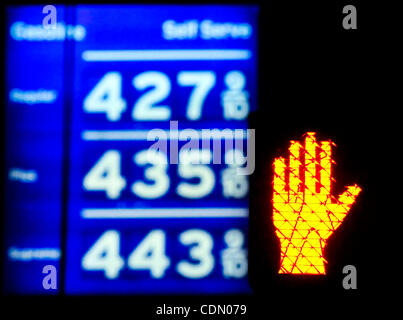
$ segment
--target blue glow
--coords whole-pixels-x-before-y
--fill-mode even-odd
[[[245,264],[247,260],[248,210],[247,178],[236,177],[223,152],[216,153],[216,147],[226,151],[227,143],[223,138],[211,137],[211,145],[202,147],[204,157],[210,157],[219,163],[194,166],[175,162],[165,166],[154,163],[161,155],[147,158],[145,153],[157,140],[147,140],[151,130],[158,129],[166,145],[167,159],[171,160],[174,146],[180,151],[188,142],[187,134],[201,135],[204,129],[213,129],[234,142],[231,151],[245,152],[247,144],[247,113],[256,109],[257,71],[256,41],[257,37],[257,6],[199,5],[195,6],[175,5],[80,5],[72,7],[57,6],[57,28],[45,31],[42,27],[42,6],[8,7],[7,92],[9,96],[7,108],[7,160],[6,247],[9,253],[5,258],[5,291],[21,293],[58,293],[42,287],[42,267],[52,263],[58,270],[62,249],[65,260],[64,294],[250,293]],[[178,129],[172,132],[172,124],[177,121]],[[60,239],[62,230],[66,231],[66,239]],[[63,163],[68,171],[63,175]],[[238,130],[242,136],[233,137]],[[18,248],[27,250],[24,255]]]

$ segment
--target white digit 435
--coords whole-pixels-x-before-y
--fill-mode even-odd
[[[199,199],[207,196],[213,191],[215,184],[215,175],[213,170],[207,165],[202,163],[210,163],[212,156],[211,151],[206,149],[198,150],[181,150],[179,157],[180,161],[178,167],[178,174],[181,178],[188,179],[198,178],[199,182],[195,183],[191,183],[183,181],[179,183],[176,190],[178,195],[185,198],[194,199]],[[167,173],[168,169],[168,161],[167,157],[163,152],[152,149],[140,151],[134,155],[133,159],[136,164],[141,167],[145,167],[144,172],[144,177],[146,181],[139,180],[134,182],[131,186],[131,191],[139,197],[146,199],[156,199],[162,197],[168,192],[170,185],[170,179]],[[126,186],[126,180],[121,174],[121,155],[119,151],[115,150],[107,150],[99,159],[88,172],[83,179],[83,186],[86,191],[104,191],[109,199],[116,199],[120,197],[122,191]]]

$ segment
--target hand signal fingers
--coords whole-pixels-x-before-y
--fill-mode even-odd
[[[341,194],[338,199],[339,205],[339,207],[342,207],[345,213],[349,213],[348,212],[355,201],[356,198],[361,191],[361,189],[358,185],[354,185],[352,186],[348,186],[346,191]]]
[[[331,155],[332,141],[322,141],[320,145],[320,150],[319,154],[320,162],[320,174],[319,172],[320,178],[320,193],[323,197],[323,202],[329,194],[330,196],[331,188],[331,180],[332,182],[331,172],[332,160]]]
[[[338,198],[338,203],[332,204],[327,204],[327,208],[330,212],[329,218],[331,219],[332,230],[336,230],[342,222],[350,210],[350,209],[359,193],[360,193],[361,189],[357,184],[352,186],[348,186],[346,191],[341,194]]]
[[[275,159],[273,164],[274,170],[273,189],[275,193],[277,193],[281,194],[286,192],[286,187],[285,170],[286,168],[285,159],[281,157]]]
[[[313,200],[314,201],[313,197],[316,197],[316,187],[318,180],[317,175],[316,177],[317,167],[316,150],[318,145],[316,141],[315,132],[306,132],[305,145],[303,150],[305,160],[304,167],[304,176],[305,184],[304,182],[305,190],[305,196],[310,198],[309,201],[311,204]]]
[[[286,168],[285,159],[280,157],[275,159],[273,163],[274,176],[273,181],[273,195],[272,199],[273,205],[273,221],[275,226],[284,222],[284,219],[282,215],[287,206],[288,200],[288,194],[286,190],[285,170]]]
[[[302,148],[301,144],[295,141],[291,141],[291,144],[289,148],[289,196],[290,202],[302,202],[302,194],[303,194],[301,177],[300,172],[302,164],[300,158]]]

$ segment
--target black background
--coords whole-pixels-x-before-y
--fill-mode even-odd
[[[381,302],[380,298],[383,294],[377,272],[382,273],[381,236],[376,215],[376,192],[373,171],[378,162],[379,148],[382,144],[380,133],[385,125],[383,121],[388,112],[382,97],[380,72],[383,64],[382,50],[386,50],[382,43],[387,42],[381,26],[379,4],[349,1],[341,2],[324,2],[309,1],[297,4],[292,3],[263,7],[261,14],[259,76],[259,112],[250,116],[250,128],[256,128],[256,171],[251,177],[250,204],[249,277],[256,296],[257,310],[274,308],[287,317],[320,318],[331,315],[348,316],[353,312],[359,314],[364,310],[370,310]],[[357,184],[363,189],[345,220],[329,239],[325,248],[326,276],[308,276],[278,275],[280,252],[279,242],[275,234],[272,219],[272,164],[275,157],[286,156],[290,140],[303,140],[302,135],[309,131],[317,132],[317,140],[332,140],[337,146],[333,151],[333,158],[337,164],[331,168],[336,182],[332,187],[335,195],[341,194],[345,186]],[[357,30],[344,30],[342,26],[342,9],[348,3],[357,7]],[[345,290],[342,285],[343,275],[342,270],[345,265],[354,265],[357,269],[357,290]],[[384,154],[391,151],[384,146]]]
[[[155,315],[156,307],[165,303],[177,306],[199,306],[203,304],[247,304],[249,319],[278,319],[304,318],[349,317],[377,307],[382,295],[380,274],[383,258],[376,208],[377,196],[373,174],[379,160],[380,136],[390,115],[383,96],[382,85],[386,79],[381,74],[386,70],[387,50],[393,29],[392,13],[395,9],[385,4],[366,1],[323,1],[240,2],[234,1],[230,3],[260,4],[259,39],[259,111],[250,116],[250,128],[256,128],[256,171],[251,177],[250,206],[249,279],[255,293],[251,296],[130,296],[66,297],[62,295],[55,297],[35,297],[23,296],[1,297],[14,312],[38,312],[44,316],[59,317],[64,315],[80,317],[84,314],[95,318],[100,315],[116,318],[121,315],[128,319],[181,319],[181,317]],[[330,139],[337,144],[333,159],[338,163],[333,172],[336,182],[334,193],[339,194],[345,186],[357,183],[363,190],[343,223],[328,241],[325,254],[328,261],[326,277],[310,276],[298,277],[277,275],[280,254],[279,245],[271,220],[272,162],[274,158],[286,154],[290,139],[299,140],[306,131],[316,131],[318,139]],[[344,290],[342,286],[342,267],[350,263],[357,268],[358,290]],[[356,5],[358,13],[358,30],[343,30],[343,7],[348,4]],[[202,319],[232,319],[246,317],[224,316],[203,316]],[[3,5],[3,37],[6,33],[4,22],[5,14]],[[2,85],[3,105],[6,98]],[[4,171],[2,180],[3,188],[6,176]],[[4,78],[4,63],[1,70]],[[198,318],[195,313],[190,319]],[[4,151],[4,137],[1,142]]]

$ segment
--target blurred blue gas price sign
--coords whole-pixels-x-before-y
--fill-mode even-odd
[[[256,109],[256,70],[257,8],[252,6],[167,6],[159,5],[137,6],[80,6],[74,7],[73,21],[69,22],[73,39],[70,44],[71,66],[66,78],[71,89],[64,94],[67,98],[69,135],[67,144],[68,166],[68,180],[63,182],[67,194],[66,213],[64,290],[66,294],[229,293],[245,293],[250,291],[247,279],[248,184],[247,172],[249,143],[247,125],[247,113]]]

